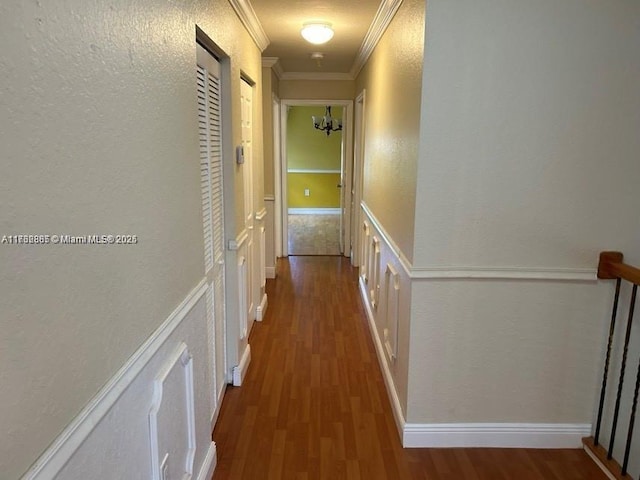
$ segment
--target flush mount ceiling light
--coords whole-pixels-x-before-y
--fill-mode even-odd
[[[317,45],[326,43],[334,36],[334,32],[330,23],[322,22],[311,22],[303,24],[301,32],[302,37],[309,42]]]

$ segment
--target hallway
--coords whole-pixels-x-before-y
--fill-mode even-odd
[[[605,477],[582,450],[460,449],[402,449],[357,288],[357,271],[350,266],[348,259],[339,257],[292,257],[280,260],[278,280],[268,282],[269,308],[263,322],[255,324],[250,339],[253,358],[243,387],[228,387],[213,436],[217,446],[218,460],[214,480],[263,479],[473,479],[480,480],[519,479],[601,479]]]

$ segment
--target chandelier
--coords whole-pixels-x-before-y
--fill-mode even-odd
[[[326,132],[326,135],[329,136],[332,131],[342,131],[342,119],[333,119],[331,116],[331,106],[326,106],[325,112],[324,116],[320,118],[312,115],[313,124],[316,129]]]

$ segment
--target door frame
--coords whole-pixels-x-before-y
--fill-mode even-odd
[[[353,172],[351,188],[352,196],[352,213],[351,232],[352,230],[351,261],[352,265],[359,267],[363,264],[362,251],[361,245],[362,239],[362,234],[361,230],[362,220],[361,204],[363,192],[364,158],[365,116],[366,91],[364,88],[358,95],[355,100],[354,125],[354,141]]]
[[[287,167],[288,163],[287,152],[287,117],[289,107],[298,106],[339,106],[343,108],[342,118],[343,126],[342,134],[343,138],[341,156],[341,175],[343,179],[341,196],[342,200],[342,220],[347,227],[343,228],[342,237],[344,248],[343,256],[349,256],[348,247],[351,243],[351,221],[352,217],[351,206],[351,189],[344,186],[350,186],[352,182],[353,152],[353,131],[352,127],[353,109],[353,101],[329,99],[322,100],[300,99],[280,99],[280,147],[281,151],[279,168],[276,174],[276,190],[279,194],[280,208],[276,210],[276,224],[281,226],[281,252],[283,257],[288,257],[288,236],[287,179]]]
[[[272,114],[273,122],[273,160],[274,184],[274,238],[275,256],[278,258],[283,256],[282,245],[282,217],[280,213],[282,203],[280,170],[282,150],[281,143],[282,138],[281,131],[281,115],[282,107],[281,100],[272,92],[272,106],[273,110]]]

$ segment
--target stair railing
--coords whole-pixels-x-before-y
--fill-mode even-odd
[[[588,452],[617,479],[633,480],[628,471],[640,385],[640,359],[639,357],[630,416],[627,427],[626,441],[623,459],[621,467],[613,458],[613,453],[620,414],[620,408],[623,394],[625,374],[628,362],[629,350],[638,285],[640,285],[640,269],[623,263],[623,254],[619,252],[601,252],[598,267],[598,279],[616,279],[616,284],[603,372],[595,432],[593,437],[585,438],[583,442]],[[617,383],[615,404],[608,447],[604,448],[601,444],[601,432],[610,366],[616,327],[616,321],[622,281],[632,283],[632,288],[625,333],[619,376]]]

